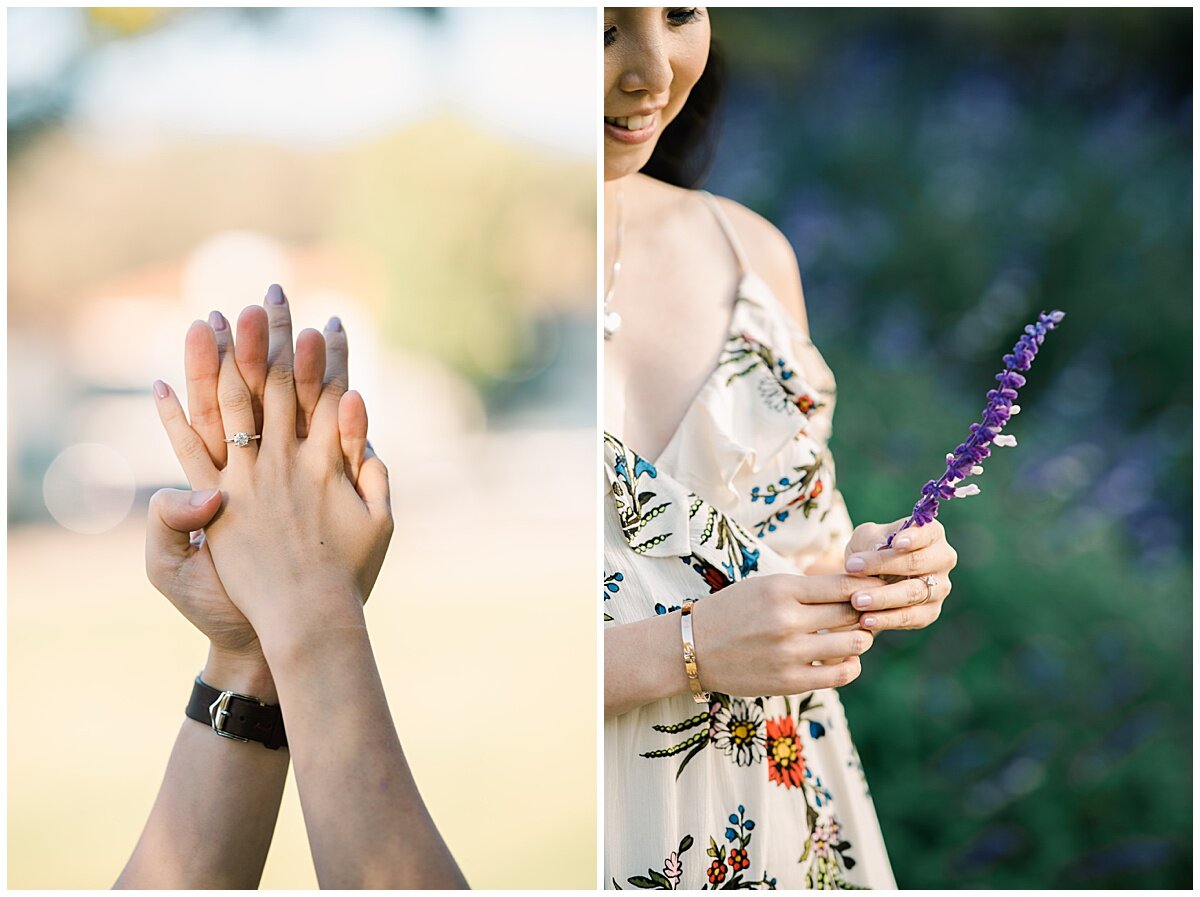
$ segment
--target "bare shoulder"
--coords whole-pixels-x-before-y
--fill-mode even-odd
[[[765,218],[741,204],[724,197],[715,197],[730,221],[745,251],[749,266],[763,280],[806,333],[808,328],[801,278],[795,253],[790,243],[781,231]]]

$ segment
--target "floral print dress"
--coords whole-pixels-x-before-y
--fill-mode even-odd
[[[703,194],[732,244],[742,272],[728,337],[717,367],[694,400],[661,456],[653,462],[636,454],[613,435],[605,433],[605,539],[602,596],[606,627],[677,611],[686,599],[698,600],[738,580],[766,573],[799,572],[833,545],[845,545],[852,528],[827,448],[835,397],[835,379],[820,354],[761,279],[750,271],[732,228],[711,196]],[[690,694],[648,704],[605,721],[605,880],[608,888],[675,889],[786,888],[839,889],[896,887],[867,784],[836,689],[787,696],[735,697],[713,692],[708,706],[695,704]],[[697,646],[703,680],[703,644]]]

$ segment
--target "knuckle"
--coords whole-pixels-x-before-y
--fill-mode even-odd
[[[950,559],[949,568],[952,569],[956,566],[958,558],[958,553],[953,547],[948,545],[949,550],[950,554]]]
[[[252,406],[250,395],[245,389],[231,388],[224,391],[221,396],[221,405],[224,410],[236,414],[240,414],[251,410]]]
[[[857,632],[852,636],[850,653],[854,655],[860,655],[866,652],[871,646],[871,640],[866,632]]]
[[[855,680],[861,674],[861,664],[857,657],[853,657],[840,664],[837,672],[835,676],[835,681],[838,686],[842,686],[847,685]]]
[[[179,445],[178,454],[181,461],[196,463],[210,458],[207,447],[200,438],[190,431],[181,441]]]
[[[794,623],[792,609],[785,601],[772,601],[765,616],[765,621],[770,630],[780,636],[786,635],[793,627]]]
[[[765,577],[761,577],[759,581],[762,587],[764,596],[770,601],[777,604],[781,604],[788,599],[788,591],[782,579],[777,575],[770,575]]]
[[[268,385],[277,387],[281,386],[285,387],[292,386],[294,382],[294,374],[292,364],[285,362],[281,360],[273,361],[267,371],[266,380]]]
[[[918,553],[911,553],[904,556],[904,565],[906,570],[910,573],[916,573],[921,569],[922,561]]]
[[[216,407],[211,405],[207,405],[192,412],[192,426],[204,426],[219,425],[221,422],[220,410]]]
[[[169,496],[173,490],[165,487],[157,490],[150,498],[148,503],[148,507],[151,512],[158,515],[161,511],[165,502],[169,501]]]

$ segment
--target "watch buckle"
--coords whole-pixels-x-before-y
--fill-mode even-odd
[[[209,707],[209,711],[212,729],[219,736],[241,742],[248,743],[250,739],[225,731],[225,724],[231,713],[228,708],[230,701],[235,698],[255,703],[259,703],[256,698],[224,690]]]

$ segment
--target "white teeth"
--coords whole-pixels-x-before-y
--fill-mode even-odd
[[[646,116],[612,117],[605,117],[605,121],[611,124],[633,131],[644,129],[649,126],[654,116],[648,115]]]

